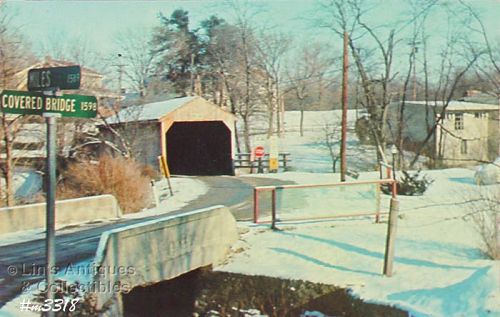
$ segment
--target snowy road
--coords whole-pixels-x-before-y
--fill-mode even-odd
[[[208,190],[205,194],[189,203],[185,206],[175,211],[168,213],[169,215],[220,204],[228,206],[238,220],[251,219],[252,186],[259,185],[281,184],[285,182],[272,179],[260,178],[244,178],[224,176],[195,177],[206,184]],[[28,270],[34,266],[43,267],[45,260],[45,239],[40,239],[31,241],[11,244],[0,247],[0,307],[18,294],[26,283],[38,281],[43,279],[43,274],[17,274],[10,276],[7,271],[8,266],[16,266],[19,272],[23,272],[23,264]],[[57,231],[56,242],[57,265],[61,267],[87,259],[92,258],[95,254],[101,233],[108,230],[165,216],[165,214],[135,219],[123,219],[110,223],[102,223],[82,226],[75,231],[75,228],[64,229]]]

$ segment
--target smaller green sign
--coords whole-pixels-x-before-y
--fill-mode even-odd
[[[97,100],[95,96],[73,95],[51,96],[46,96],[40,93],[5,90],[0,95],[0,105],[1,111],[7,113],[33,115],[41,115],[44,113],[59,113],[64,117],[94,118],[97,113]]]
[[[28,91],[39,91],[48,90],[51,88],[59,88],[60,90],[71,89],[79,89],[81,80],[81,71],[80,66],[74,64],[74,66],[42,68],[36,69],[30,69],[28,73]]]

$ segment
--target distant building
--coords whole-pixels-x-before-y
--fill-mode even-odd
[[[475,165],[483,161],[492,161],[499,155],[499,106],[495,105],[457,101],[450,101],[444,112],[444,117],[426,144],[422,153],[438,163],[447,166],[460,166]],[[402,137],[405,150],[413,151],[421,146],[432,129],[437,117],[441,115],[444,107],[442,102],[406,101],[404,109],[403,119],[400,120],[401,103],[393,103],[388,106],[385,132],[390,142],[396,142],[398,138],[398,131],[401,124],[403,129]]]
[[[116,116],[111,117],[106,120],[108,125],[100,125],[100,130],[106,139],[119,146],[122,142],[121,138],[127,142],[134,158],[141,163],[158,167],[158,156],[162,155],[166,157],[171,173],[185,175],[234,175],[233,161],[235,145],[235,136],[234,125],[237,118],[231,113],[201,97],[191,96],[166,100],[142,105],[130,106],[121,110]]]

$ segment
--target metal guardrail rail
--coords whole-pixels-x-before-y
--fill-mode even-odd
[[[383,185],[390,185],[392,190],[392,198],[397,198],[397,181],[391,178],[376,180],[368,181],[360,181],[344,182],[324,184],[306,184],[290,185],[268,186],[260,186],[254,187],[254,194],[253,223],[259,223],[259,196],[260,192],[271,191],[271,214],[272,218],[271,222],[271,226],[274,230],[277,218],[276,197],[276,190],[281,190],[303,188],[335,187],[345,186],[366,185],[376,185],[377,190],[376,205],[376,212],[349,214],[335,215],[320,217],[308,217],[300,219],[293,219],[296,220],[307,220],[328,219],[361,216],[374,215],[377,223],[380,221],[381,210],[380,209],[380,198],[381,192],[380,187]]]

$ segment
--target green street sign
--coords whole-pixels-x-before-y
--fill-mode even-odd
[[[79,89],[81,80],[81,71],[80,66],[74,64],[74,66],[42,68],[36,69],[30,69],[28,73],[28,91],[38,91],[49,90],[52,88],[58,88],[61,90]]]
[[[40,93],[20,91],[4,90],[0,95],[0,108],[2,112],[15,114],[38,115],[45,113],[58,113],[65,117],[92,118],[96,116],[97,112],[97,99],[93,96],[75,95],[47,96]]]

